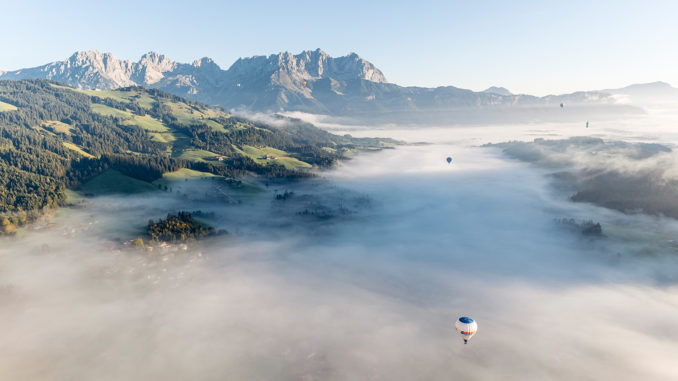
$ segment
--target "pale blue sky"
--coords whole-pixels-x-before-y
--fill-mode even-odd
[[[239,57],[320,48],[335,56],[354,51],[379,67],[390,81],[398,84],[429,86],[451,85],[478,90],[494,85],[503,86],[515,92],[543,94],[623,86],[632,83],[663,80],[678,86],[678,1],[401,1],[232,1],[104,1],[0,1],[0,35],[2,39],[0,71],[34,66],[67,58],[75,51],[94,49],[113,52],[118,58],[137,60],[145,52],[153,50],[185,63],[207,55],[226,69]]]

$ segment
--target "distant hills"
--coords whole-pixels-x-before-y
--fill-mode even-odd
[[[340,57],[332,57],[318,49],[294,55],[288,52],[239,59],[225,71],[209,58],[202,58],[190,64],[176,62],[163,55],[152,52],[145,54],[136,62],[118,59],[112,53],[102,53],[95,50],[75,53],[67,59],[32,68],[0,73],[0,79],[49,79],[65,83],[78,88],[107,90],[130,86],[140,86],[154,88],[202,102],[235,110],[258,112],[297,111],[351,119],[387,122],[440,121],[451,122],[510,121],[530,119],[559,119],[572,117],[575,110],[580,114],[613,115],[642,112],[638,108],[620,104],[614,96],[606,92],[592,91],[542,97],[521,94],[516,95],[503,88],[495,87],[479,92],[448,86],[432,88],[418,87],[404,87],[388,82],[383,73],[371,63],[354,53]],[[566,103],[571,114],[555,113],[560,103]]]

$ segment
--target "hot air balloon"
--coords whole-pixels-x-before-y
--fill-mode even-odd
[[[306,81],[302,81],[302,85],[305,86],[306,86],[307,82]]]
[[[477,323],[472,319],[468,317],[460,317],[455,323],[455,328],[464,341],[464,344],[467,344],[468,340],[476,333],[477,329]]]
[[[589,121],[586,121],[586,128],[590,127],[589,126]]]
[[[560,103],[560,108],[563,109],[564,108],[564,104],[562,103]]]
[[[448,165],[449,164],[452,162],[452,158],[451,157],[447,157],[446,162],[447,160]]]

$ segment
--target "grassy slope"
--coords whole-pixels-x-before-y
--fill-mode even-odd
[[[178,140],[177,134],[162,123],[162,122],[147,115],[143,116],[135,115],[128,111],[124,111],[99,104],[92,104],[92,110],[96,113],[106,116],[112,116],[125,119],[122,124],[126,125],[137,126],[148,131],[154,141],[171,144]],[[167,151],[167,155],[172,155],[174,152],[171,145]]]
[[[190,160],[201,161],[208,157],[218,156],[210,151],[190,149],[188,137],[165,126],[162,122],[147,115],[143,116],[134,115],[129,111],[124,111],[100,104],[92,104],[92,108],[93,112],[106,116],[111,116],[125,119],[124,124],[137,126],[149,131],[153,140],[164,143],[170,144],[166,154],[176,157]],[[205,118],[215,117],[221,114],[215,110],[194,108],[186,104],[175,102],[166,103],[172,110],[178,121],[183,124],[205,123],[212,128],[218,131],[226,132],[227,130],[220,124]],[[113,97],[117,92],[126,93],[122,91],[108,91],[106,92],[96,91],[98,97],[103,95],[98,93],[104,93]]]
[[[118,171],[116,170],[108,170],[96,177],[81,186],[80,191],[85,194],[100,195],[119,193],[124,194],[133,194],[156,190],[157,188],[149,183],[126,176]]]
[[[79,146],[75,144],[68,142],[63,141],[62,144],[66,147],[80,154],[85,157],[92,158],[94,158],[94,156],[90,154],[83,149]]]
[[[105,105],[99,104],[92,104],[91,107],[92,111],[98,114],[105,116],[111,116],[126,119],[130,119],[134,116],[131,112],[119,110]]]
[[[183,168],[173,172],[169,172],[165,173],[161,179],[155,180],[152,184],[156,186],[159,185],[169,185],[174,182],[184,181],[189,179],[210,178],[221,178],[221,177],[210,173],[204,172]]]
[[[10,104],[6,103],[0,101],[0,112],[11,111],[17,110],[18,109],[17,107]]]
[[[182,152],[178,157],[183,159],[195,161],[200,161],[205,162],[207,158],[218,156],[218,155],[212,152],[204,150],[198,149],[187,149]],[[215,164],[218,162],[210,161],[211,163]]]
[[[142,91],[132,90],[128,91],[116,90],[107,91],[70,89],[92,96],[103,98],[109,98],[124,103],[136,102],[143,107],[151,107],[156,102],[161,102],[172,110],[172,113],[180,124],[205,124],[217,131],[227,133],[232,128],[227,128],[214,120],[215,118],[230,116],[222,111],[198,105],[194,105],[174,100],[157,100]],[[131,111],[125,111],[99,104],[92,104],[92,110],[101,115],[111,116],[124,119],[123,124],[139,126],[149,132],[153,140],[168,144],[167,154],[179,158],[195,161],[205,161],[218,155],[212,152],[191,147],[188,137],[167,127],[160,121],[149,116],[134,115]],[[264,165],[272,163],[280,164],[290,169],[311,168],[311,165],[294,157],[289,153],[270,147],[264,147],[242,146],[244,147],[233,147],[240,153],[251,158],[256,162]],[[214,164],[220,163],[212,160],[208,161]],[[334,149],[326,147],[328,151],[334,151]],[[235,129],[244,128],[236,125]],[[62,86],[52,85],[56,87]]]
[[[45,129],[50,130],[55,133],[62,133],[66,135],[71,135],[73,130],[73,127],[67,124],[63,123],[59,121],[47,121],[42,124],[41,128]]]
[[[218,156],[214,152],[191,148],[188,137],[169,128],[159,121],[149,116],[141,116],[135,115],[128,111],[124,111],[99,104],[92,104],[92,110],[102,115],[112,116],[125,119],[124,124],[138,126],[150,132],[153,140],[169,144],[167,154],[179,158],[195,161],[207,161],[206,159]],[[229,115],[225,112],[200,106],[192,105],[181,102],[164,100],[163,104],[170,108],[180,124],[205,124],[216,131],[227,133],[229,129],[212,119]],[[242,147],[234,147],[238,152],[253,159],[256,163],[263,164],[276,163],[284,166],[289,169],[311,168],[311,165],[296,158],[286,152],[270,147],[260,147],[244,146]],[[148,105],[152,105],[155,100],[146,94],[134,90],[128,91],[114,90],[110,91],[88,90],[75,90],[88,95],[109,98],[125,103],[137,102],[141,105],[142,100]],[[235,129],[245,128],[236,124]],[[274,158],[266,158],[267,155]]]
[[[188,179],[195,178],[219,177],[211,173],[198,171],[185,168],[183,168],[176,171],[163,174],[163,179],[175,181]]]
[[[256,147],[245,145],[241,149],[236,147],[237,151],[251,158],[256,162],[260,164],[266,164],[271,163],[280,164],[290,169],[301,168],[308,168],[313,167],[307,163],[290,156],[287,152],[270,147]],[[266,156],[273,157],[267,159]]]
[[[111,90],[108,91],[104,90],[86,90],[72,89],[90,96],[95,96],[101,98],[105,98],[112,99],[119,102],[126,103],[137,102],[142,108],[151,109],[155,101],[152,97],[145,93],[134,90],[129,91]]]
[[[169,128],[165,126],[162,122],[147,115],[143,116],[134,115],[132,119],[124,122],[123,124],[130,125],[135,125],[140,127],[148,131],[155,132],[170,132]]]
[[[169,128],[159,121],[149,116],[138,116],[129,111],[124,111],[100,104],[92,104],[92,111],[101,115],[117,117],[125,120],[123,124],[137,126],[149,131],[153,140],[169,144],[167,154],[179,158],[195,161],[207,161],[206,159],[217,156],[215,153],[199,149],[192,149],[189,145],[188,137]],[[179,123],[187,125],[202,123],[217,131],[227,133],[229,130],[212,119],[229,114],[216,110],[174,101],[167,101],[163,103],[168,106]],[[277,163],[291,169],[312,167],[311,165],[292,157],[286,152],[269,147],[258,148],[249,146],[245,146],[240,149],[236,147],[239,152],[251,158],[260,164]],[[146,94],[140,94],[136,91],[124,91],[74,90],[92,96],[97,96],[103,98],[110,98],[124,103],[137,102],[141,105],[141,101],[145,99],[145,104],[150,105],[156,101]],[[265,159],[266,155],[274,156],[276,159]],[[216,165],[218,162],[210,161]]]
[[[209,118],[215,118],[221,116],[227,116],[227,114],[214,110],[197,107],[193,107],[184,103],[174,102],[166,102],[165,104],[170,107],[172,113],[180,124],[188,125],[204,123],[214,130],[221,132],[228,132],[228,130],[222,125]]]

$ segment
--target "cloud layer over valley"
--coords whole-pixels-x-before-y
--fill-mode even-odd
[[[172,192],[90,198],[84,207],[61,210],[50,226],[4,241],[0,247],[0,323],[6,332],[0,340],[0,378],[30,380],[119,379],[375,380],[452,379],[475,380],[575,379],[666,380],[678,378],[675,360],[678,356],[678,252],[676,220],[655,216],[628,214],[585,203],[574,203],[552,183],[551,170],[507,158],[499,148],[479,146],[508,140],[505,136],[567,138],[551,125],[532,125],[513,132],[500,127],[481,129],[446,129],[349,131],[356,136],[388,134],[411,142],[436,142],[358,155],[317,179],[304,182],[257,184],[258,190],[233,187],[216,180],[194,180],[173,184]],[[202,210],[204,220],[231,233],[197,243],[148,252],[122,247],[118,242],[138,234],[148,220],[180,210]],[[666,164],[673,153],[653,147],[649,156],[631,146],[615,146],[627,160],[619,165],[642,167],[647,159]],[[479,333],[465,346],[454,330],[453,322],[463,314],[478,320]],[[600,222],[604,233],[594,238],[563,227],[557,219]],[[549,150],[535,144],[550,159],[564,149],[571,165],[590,161],[590,152],[578,156],[578,146]]]

